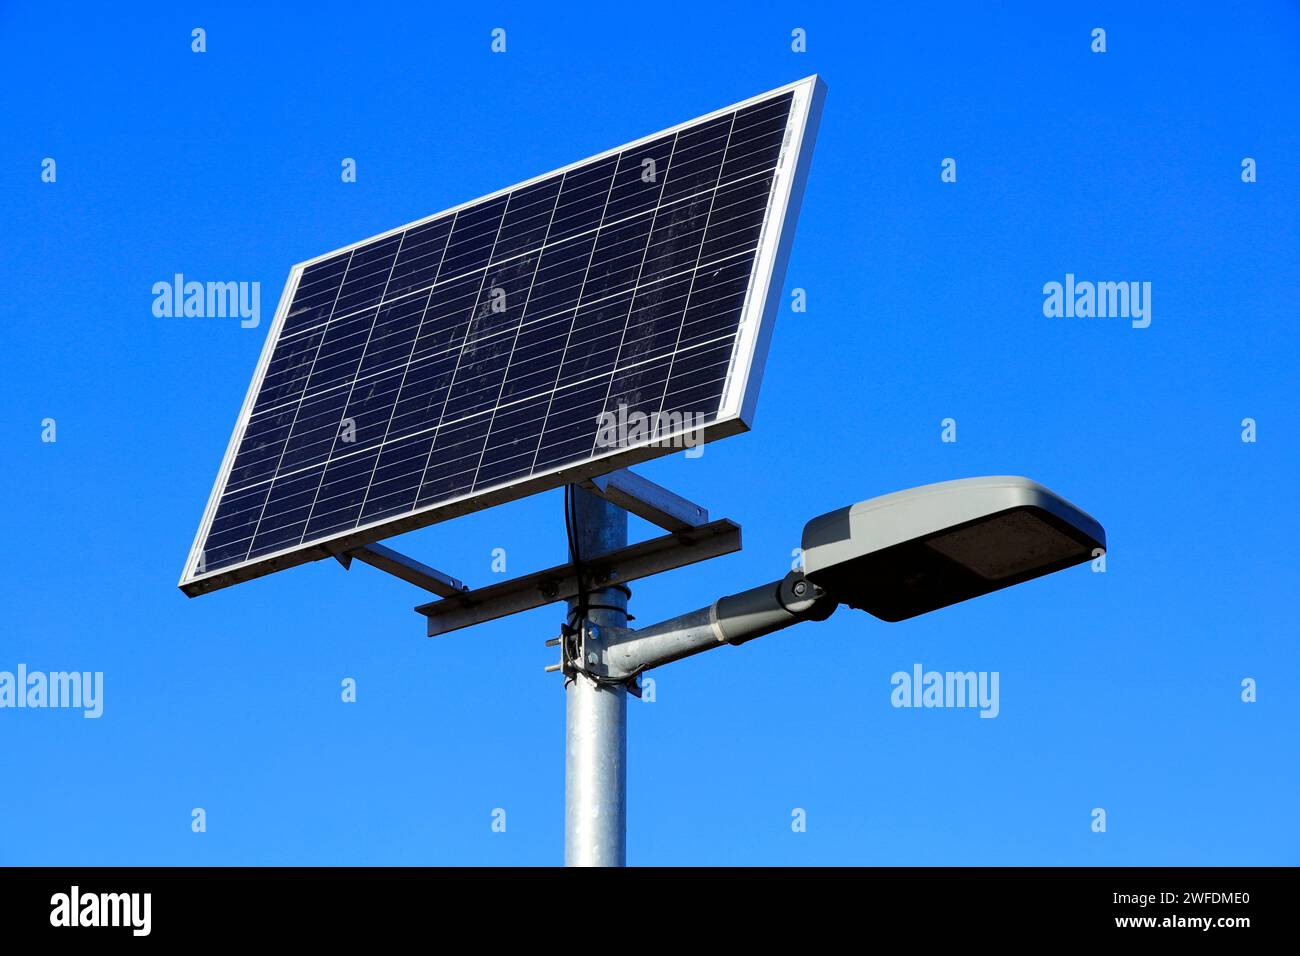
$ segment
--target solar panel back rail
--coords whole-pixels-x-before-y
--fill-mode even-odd
[[[179,584],[189,597],[366,545],[397,534],[670,453],[685,444],[712,440],[749,429],[825,90],[818,77],[810,77],[293,267]]]

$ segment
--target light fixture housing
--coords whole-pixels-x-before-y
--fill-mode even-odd
[[[802,543],[805,576],[838,602],[866,611],[887,622],[900,621],[1088,561],[1106,551],[1105,531],[1095,519],[1046,488],[1024,477],[994,476],[942,482],[877,497],[813,519],[804,528]]]

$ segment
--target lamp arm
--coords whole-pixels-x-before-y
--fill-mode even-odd
[[[720,598],[710,605],[638,630],[605,628],[595,643],[600,645],[604,677],[632,679],[638,673],[726,644],[738,645],[807,620],[826,620],[838,605],[800,572],[792,570],[785,578],[733,595]]]

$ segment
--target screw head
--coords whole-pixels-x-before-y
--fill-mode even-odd
[[[793,591],[797,596],[801,596],[805,594],[807,590],[807,584],[803,581],[798,581],[793,586]]]

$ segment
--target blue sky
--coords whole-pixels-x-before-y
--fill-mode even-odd
[[[806,289],[808,311],[779,315],[753,432],[642,467],[643,473],[745,526],[744,552],[635,585],[632,610],[644,624],[784,574],[805,519],[863,498],[929,482],[982,474],[1027,474],[1103,521],[1112,547],[1104,574],[1081,567],[895,626],[854,611],[656,671],[656,701],[630,704],[629,861],[638,864],[1294,864],[1300,861],[1296,624],[1296,300],[1300,239],[1300,7],[1277,1],[1227,9],[1207,4],[908,4],[877,8],[748,4],[529,11],[505,5],[470,14],[434,4],[154,5],[55,12],[37,3],[0,6],[0,236],[3,240],[5,554],[0,669],[103,671],[105,714],[0,708],[0,864],[553,864],[562,858],[564,700],[558,676],[543,674],[560,615],[554,606],[431,641],[412,610],[422,592],[370,569],[320,562],[190,601],[175,586],[290,265],[815,72],[829,85],[825,112],[785,290]],[[505,547],[510,574],[556,564],[564,554],[561,495],[556,491],[399,538],[396,546],[473,584],[492,583],[491,549]],[[892,708],[890,674],[923,667],[1000,673],[1000,714]],[[264,320],[155,318],[150,288],[179,271],[194,279],[261,282]],[[1152,323],[1043,316],[1043,285],[1065,278],[1151,282]],[[507,29],[507,53],[489,52],[492,28]],[[340,181],[342,158],[357,159],[357,183]],[[342,678],[357,680],[357,703],[340,702]],[[192,28],[206,29],[207,53],[191,52]],[[207,811],[207,833],[190,832],[194,807]],[[806,29],[807,53],[791,52],[792,29]],[[940,441],[942,419],[956,419],[957,442]],[[957,182],[940,182],[945,157],[957,160]],[[1257,680],[1257,702],[1241,701],[1243,678]],[[56,159],[57,181],[41,182],[43,158]],[[1092,809],[1106,809],[1106,833],[1092,832]],[[1257,183],[1242,182],[1244,157],[1256,160]],[[57,442],[41,441],[44,418],[56,419]],[[1106,52],[1090,51],[1095,27],[1106,29]],[[493,809],[506,810],[506,833],[491,831]],[[1257,441],[1242,442],[1242,419],[1257,422]]]

